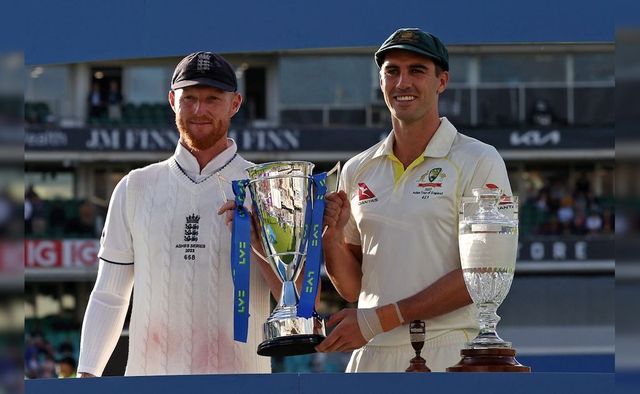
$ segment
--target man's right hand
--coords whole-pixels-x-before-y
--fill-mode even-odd
[[[336,192],[325,194],[325,203],[324,220],[323,224],[328,227],[325,233],[323,239],[330,242],[333,241],[343,241],[343,230],[349,219],[350,215],[350,204],[347,196],[344,191],[340,191]]]
[[[253,248],[260,253],[263,257],[265,254],[262,245],[259,238],[259,224],[258,226],[256,215],[250,212],[251,220],[251,228],[250,241]],[[232,231],[233,222],[234,214],[236,207],[235,201],[230,200],[226,202],[219,208],[218,215],[225,215],[225,223],[230,231]]]
[[[79,378],[95,378],[96,376],[92,374],[88,373],[82,373],[82,372],[78,374]]]

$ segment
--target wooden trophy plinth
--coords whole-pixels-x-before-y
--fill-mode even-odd
[[[416,356],[410,360],[410,365],[406,370],[405,372],[431,372],[431,371],[426,365],[426,360],[420,356]]]
[[[531,368],[520,364],[515,357],[516,353],[515,349],[509,348],[490,348],[488,349],[462,349],[461,354],[462,358],[459,363],[454,366],[447,368],[447,372],[531,372]]]

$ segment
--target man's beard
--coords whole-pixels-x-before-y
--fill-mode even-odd
[[[191,133],[188,128],[187,120],[176,114],[176,125],[180,133],[180,138],[189,149],[199,151],[204,151],[214,146],[220,139],[225,137],[229,127],[230,121],[229,119],[214,119],[211,123],[212,130],[204,135],[198,136]]]

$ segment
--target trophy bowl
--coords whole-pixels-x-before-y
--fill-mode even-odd
[[[249,180],[249,187],[257,220],[259,236],[267,262],[282,283],[281,295],[276,307],[263,325],[263,341],[258,347],[258,354],[265,356],[286,356],[313,353],[316,347],[326,336],[324,322],[316,312],[308,318],[298,316],[299,295],[294,284],[306,260],[310,218],[313,201],[311,194],[311,176],[314,165],[310,162],[298,161],[269,162],[248,168]]]
[[[479,333],[474,339],[466,344],[466,348],[461,350],[462,360],[456,365],[446,369],[450,372],[530,372],[530,368],[519,364],[515,358],[516,353],[510,343],[497,336],[496,327],[500,319],[496,312],[508,293],[513,279],[517,255],[518,237],[517,198],[512,196],[502,196],[500,189],[478,188],[473,190],[475,200],[462,203],[459,224],[459,247],[461,263],[465,284],[474,304],[477,308],[477,318],[479,325]]]

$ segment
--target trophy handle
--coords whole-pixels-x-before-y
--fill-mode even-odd
[[[336,192],[339,188],[339,184],[341,172],[341,163],[339,160],[330,171],[327,172],[327,192]]]
[[[326,180],[327,188],[327,193],[333,192],[337,192],[339,189],[339,185],[341,173],[341,163],[342,162],[338,161],[331,170],[328,171]],[[322,236],[324,235],[328,227],[329,226],[323,226]]]
[[[265,262],[268,264],[270,264],[269,263],[266,257],[264,256],[259,252],[257,250],[252,244],[251,247],[251,248],[253,252]]]

